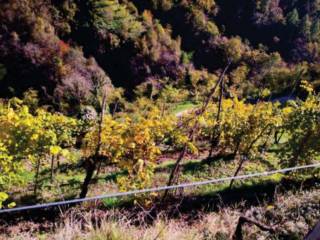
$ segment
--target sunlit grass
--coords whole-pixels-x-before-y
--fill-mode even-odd
[[[196,103],[191,101],[187,101],[180,103],[175,106],[172,111],[173,114],[177,114],[185,111],[193,109],[199,106],[200,105]]]

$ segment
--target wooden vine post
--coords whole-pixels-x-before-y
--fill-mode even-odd
[[[229,60],[227,65],[224,69],[224,70],[220,75],[219,79],[215,85],[210,91],[208,96],[205,100],[201,108],[195,113],[195,117],[198,117],[204,114],[208,107],[211,100],[217,89],[221,84],[225,76],[225,75],[229,68],[232,62],[233,61]],[[170,186],[176,183],[179,177],[181,165],[182,160],[184,159],[185,155],[187,152],[187,143],[185,143],[176,161],[173,169],[171,172],[167,186]],[[188,138],[189,141],[192,141],[193,138],[197,128],[198,128],[198,121],[196,121],[192,127],[189,133]],[[165,200],[168,195],[169,191],[170,190],[166,190],[165,192],[162,200]]]

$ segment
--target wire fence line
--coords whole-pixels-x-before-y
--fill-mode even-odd
[[[9,209],[0,210],[0,214],[7,213],[29,210],[40,209],[54,207],[71,204],[100,200],[110,198],[114,198],[146,193],[156,192],[176,189],[194,187],[211,184],[219,183],[234,180],[242,180],[251,178],[268,176],[273,175],[279,173],[285,173],[294,171],[320,167],[320,162],[315,164],[305,165],[269,171],[254,173],[249,174],[222,178],[196,182],[178,184],[178,185],[167,186],[157,187],[145,189],[136,190],[125,192],[121,192],[113,193],[91,197],[75,199],[55,202],[26,206]]]

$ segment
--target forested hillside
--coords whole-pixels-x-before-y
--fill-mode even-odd
[[[29,88],[38,90],[44,103],[49,103],[58,108],[68,108],[64,104],[91,105],[93,88],[106,83],[107,88],[120,87],[124,88],[128,97],[135,97],[133,89],[138,86],[157,91],[168,84],[186,88],[194,88],[212,81],[217,73],[231,60],[232,66],[228,73],[228,85],[242,97],[256,96],[256,89],[262,86],[270,89],[278,95],[291,90],[297,78],[307,80],[318,86],[319,70],[319,39],[320,29],[319,14],[320,4],[317,0],[299,1],[262,0],[220,1],[202,0],[169,1],[146,0],[138,1],[98,0],[82,1],[78,0],[54,1],[45,0],[37,1],[3,1],[1,3],[0,55],[1,59],[1,97],[19,96]]]
[[[191,189],[136,194],[122,198],[107,198],[96,204],[71,205],[21,213],[5,214],[0,212],[0,220],[6,223],[0,229],[0,239],[19,239],[19,234],[27,234],[24,226],[35,226],[26,236],[33,239],[302,239],[320,219],[319,203],[320,117],[320,0],[0,0],[0,209],[9,209],[21,206],[94,196],[102,194],[196,182],[290,168],[284,172],[277,172],[257,178],[225,180]],[[128,234],[124,237],[120,234],[125,228]],[[291,168],[308,166],[295,171]]]

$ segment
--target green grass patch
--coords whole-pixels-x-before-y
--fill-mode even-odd
[[[175,106],[172,111],[173,114],[177,114],[185,111],[193,109],[199,106],[200,105],[196,103],[191,101],[187,101],[180,103]]]
[[[113,208],[119,205],[120,201],[119,198],[114,197],[112,198],[107,198],[102,200],[103,205],[107,208]]]

